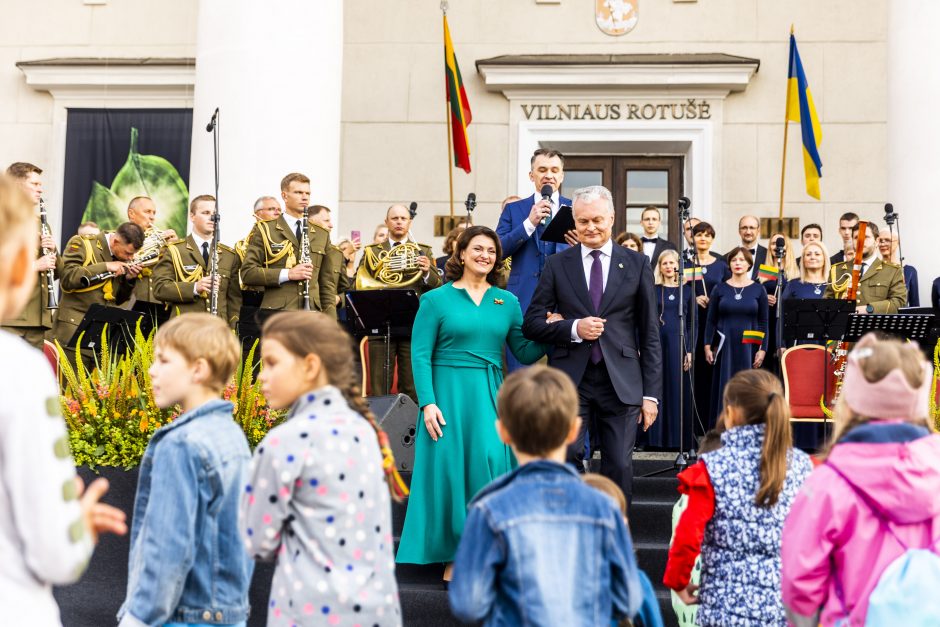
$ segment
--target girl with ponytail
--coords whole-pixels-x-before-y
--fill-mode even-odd
[[[781,536],[784,522],[799,489],[811,470],[811,462],[806,454],[792,447],[789,407],[778,379],[766,371],[754,369],[737,372],[726,384],[723,395],[724,409],[719,424],[722,447],[701,456],[699,462],[679,475],[681,492],[689,496],[688,506],[680,518],[669,554],[664,581],[686,603],[700,603],[695,622],[702,627],[753,624],[786,626],[786,620],[781,597]],[[691,571],[699,551],[702,557],[700,586],[689,585]]]
[[[384,435],[356,386],[351,340],[334,319],[320,313],[298,311],[278,314],[268,319],[262,330],[260,382],[269,405],[276,409],[291,408],[287,421],[270,431],[254,452],[250,479],[243,496],[240,524],[247,551],[256,559],[278,558],[268,610],[268,624],[303,625],[365,624],[402,625],[402,620],[394,571],[391,502],[406,493]]]

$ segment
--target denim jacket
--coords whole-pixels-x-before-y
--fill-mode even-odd
[[[465,621],[485,620],[487,626],[557,625],[590,627],[609,624],[611,619],[636,615],[642,594],[631,540],[622,516],[610,498],[586,485],[572,468],[546,459],[525,464],[481,490],[471,503],[454,564],[453,580],[448,591],[452,612]]]
[[[127,596],[118,614],[120,626],[159,625],[169,622],[218,624],[233,624],[245,621],[249,613],[248,592],[254,565],[245,551],[238,530],[238,507],[251,456],[244,434],[232,418],[233,404],[220,400],[212,400],[156,431],[148,445],[141,463],[131,530]]]

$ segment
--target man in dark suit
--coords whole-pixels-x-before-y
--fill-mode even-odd
[[[741,241],[741,246],[749,250],[753,260],[753,264],[751,268],[750,278],[756,282],[760,264],[767,264],[767,257],[768,249],[758,243],[760,228],[760,221],[756,216],[750,215],[745,215],[740,219],[738,228]]]
[[[613,202],[609,191],[599,185],[580,189],[575,193],[573,206],[576,230],[580,244],[548,258],[524,320],[523,333],[530,339],[556,346],[548,363],[567,373],[578,387],[583,424],[578,439],[568,450],[568,461],[582,469],[585,428],[589,424],[595,429],[602,458],[601,472],[621,486],[628,499],[632,492],[632,455],[638,422],[646,430],[656,419],[661,392],[662,360],[657,308],[651,268],[645,256],[612,243],[611,236],[614,220]],[[565,320],[550,323],[546,320],[549,313],[559,314]]]
[[[662,252],[666,250],[676,250],[676,246],[671,242],[663,238],[659,237],[659,230],[661,223],[661,214],[659,209],[654,206],[648,206],[643,211],[641,215],[641,225],[644,232],[641,238],[643,246],[642,252],[649,259],[651,266],[655,268],[659,257]]]
[[[843,248],[831,256],[830,260],[831,266],[846,261],[845,256],[845,249],[853,239],[853,229],[858,223],[860,218],[856,213],[850,212],[846,212],[840,216],[839,223],[839,233],[842,239]]]
[[[518,297],[523,314],[528,307],[548,255],[560,252],[577,243],[576,235],[571,231],[567,237],[568,244],[544,242],[540,238],[545,229],[545,224],[556,215],[561,205],[571,205],[571,200],[560,196],[559,190],[564,178],[564,158],[560,151],[537,149],[531,159],[529,176],[536,190],[532,195],[506,205],[501,214],[496,231],[503,249],[503,255],[511,260],[511,267],[506,289]],[[512,371],[522,366],[508,350],[506,354],[508,369]],[[550,199],[542,199],[541,188],[547,184],[553,190]]]

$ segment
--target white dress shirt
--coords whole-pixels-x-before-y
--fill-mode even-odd
[[[285,212],[281,214],[287,223],[291,234],[296,234],[297,228],[297,223],[303,219],[301,218],[295,218],[285,211]],[[288,275],[290,269],[282,269],[279,274],[279,283],[282,284],[289,280]]]
[[[642,252],[649,260],[652,263],[655,250],[657,243],[656,241],[649,242],[645,241],[642,241]],[[649,236],[644,233],[640,238],[655,238],[659,236]]]
[[[559,207],[559,192],[555,191],[551,197],[551,214],[549,221],[557,214]],[[523,223],[524,228],[528,236],[532,236],[536,229],[536,228],[527,217]],[[538,204],[542,199],[541,193],[537,191],[533,195],[534,204]]]
[[[197,253],[202,257],[202,251],[204,243],[208,245],[209,254],[211,257],[211,241],[202,239],[195,231],[191,231],[190,235],[193,239],[196,245]],[[197,283],[194,283],[194,295],[198,296],[199,294],[197,287]],[[207,273],[203,276],[208,276],[208,273]],[[207,264],[207,270],[208,272],[208,262]]]
[[[605,289],[609,274],[610,264],[613,245],[613,241],[609,239],[599,250],[601,251],[600,259],[603,277],[603,285]],[[581,244],[580,249],[582,259],[583,269],[585,276],[586,285],[590,290],[591,270],[593,265],[594,259],[591,253],[595,250]],[[576,343],[583,342],[582,338],[577,333],[577,327],[580,319],[576,319],[571,328],[571,340]]]

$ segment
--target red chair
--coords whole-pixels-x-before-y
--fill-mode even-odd
[[[829,356],[824,346],[814,345],[801,345],[786,349],[781,358],[781,366],[784,383],[785,395],[790,407],[793,421],[802,422],[822,422],[826,419],[819,403],[825,393]]]
[[[368,396],[369,384],[370,383],[369,372],[370,359],[369,354],[369,338],[364,336],[360,343],[360,356],[362,368],[362,397]],[[398,371],[397,367],[393,365],[392,370],[392,381],[389,394],[398,394]]]
[[[48,341],[44,341],[43,346],[43,352],[51,367],[55,376],[58,377],[58,358],[59,360],[58,352],[54,344]]]

